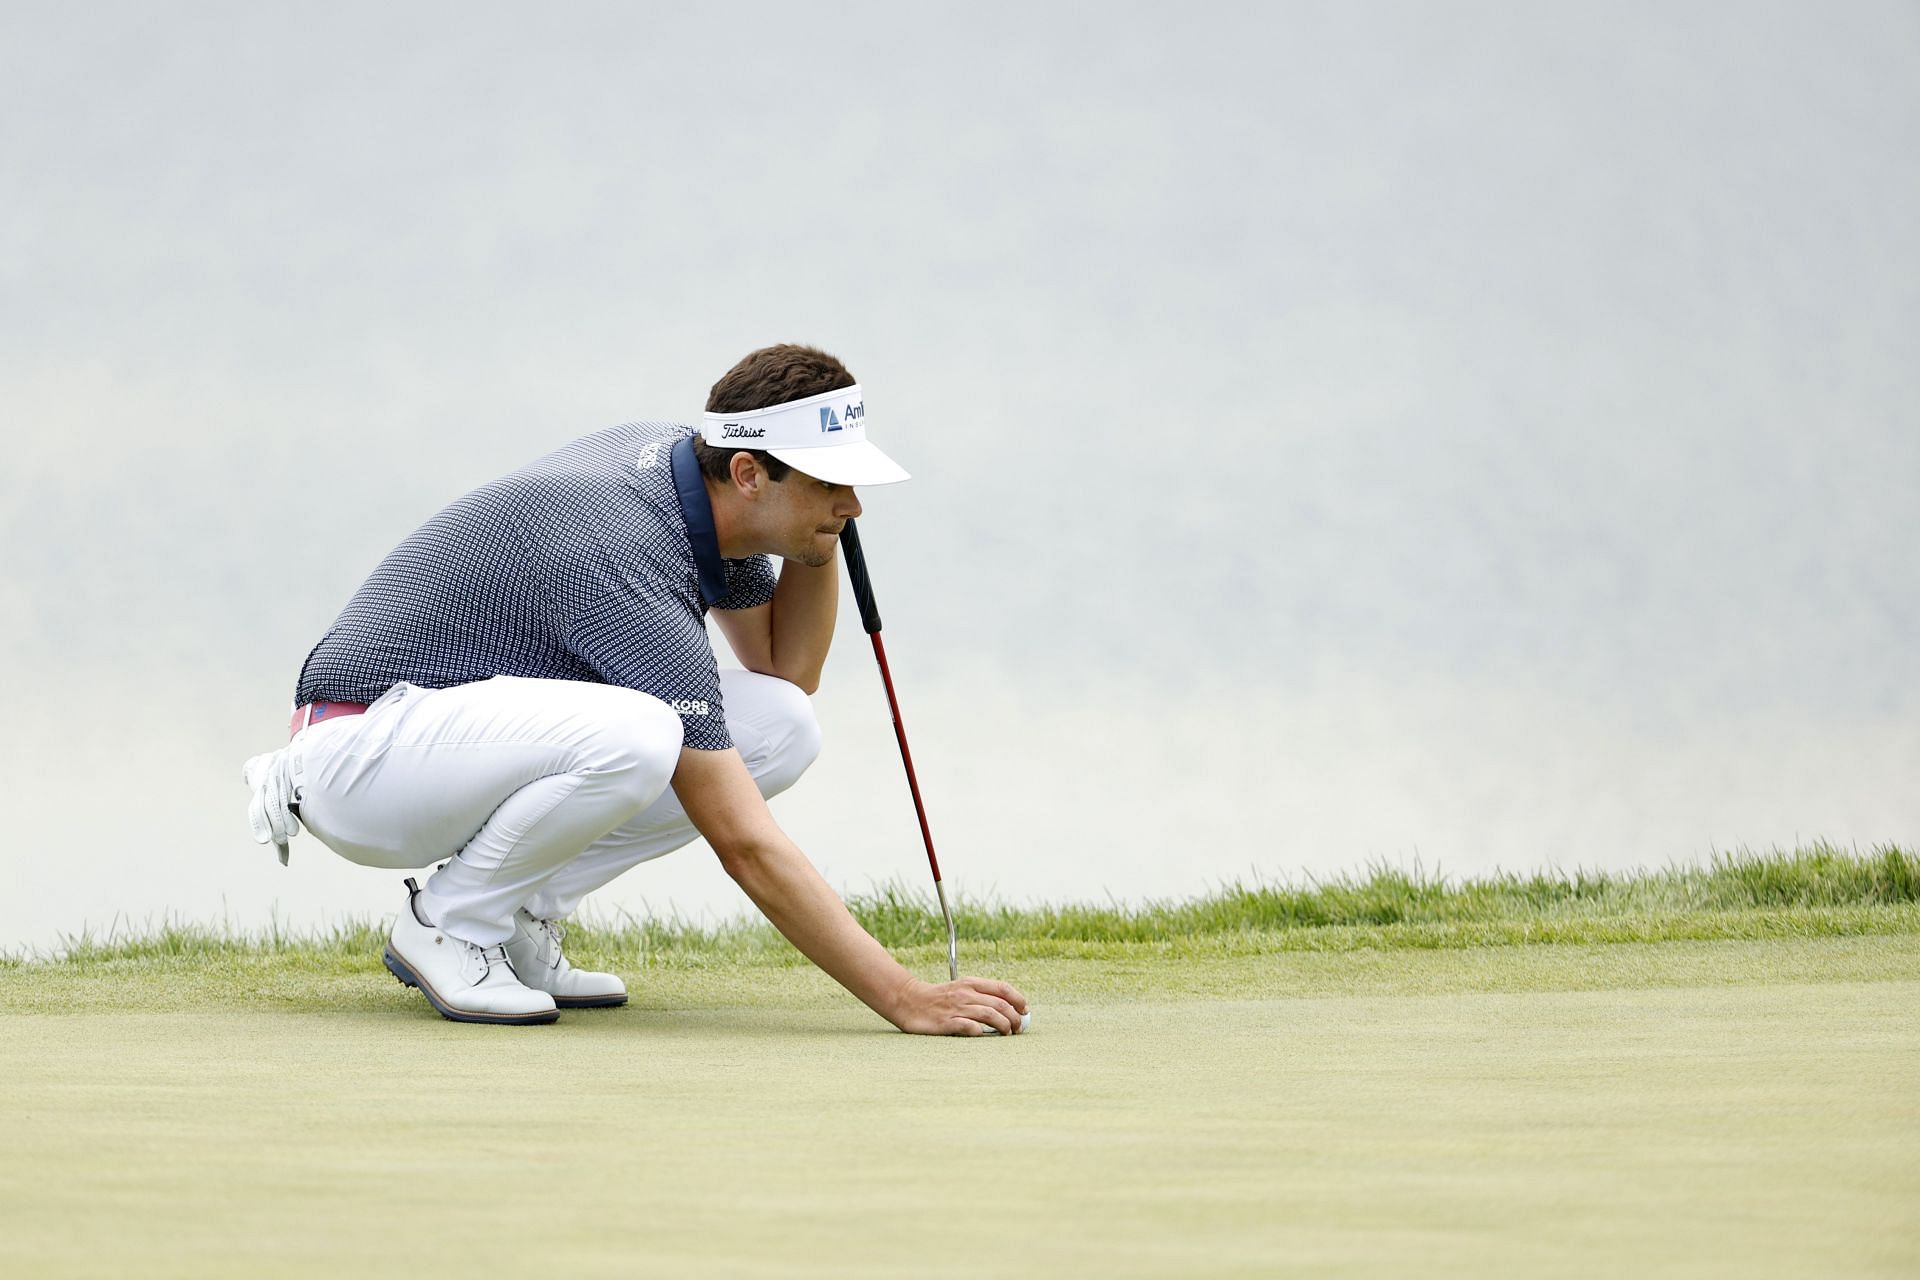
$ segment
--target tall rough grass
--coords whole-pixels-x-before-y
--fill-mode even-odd
[[[1315,945],[1313,930],[1347,935],[1347,944],[1384,946],[1474,945],[1483,941],[1629,940],[1727,934],[1712,921],[1745,913],[1872,909],[1920,904],[1920,854],[1887,844],[1861,852],[1819,843],[1787,851],[1715,853],[1706,864],[1627,872],[1549,871],[1455,879],[1416,870],[1380,866],[1364,874],[1274,883],[1232,883],[1196,899],[1125,904],[1018,905],[961,899],[954,906],[962,943],[1059,944],[1164,944],[1201,939],[1291,939],[1287,949]],[[257,933],[174,922],[67,938],[51,955],[0,957],[0,964],[55,963],[80,967],[261,959],[318,973],[376,968],[385,934],[384,923],[351,920],[321,931],[296,933],[275,924]],[[796,957],[770,925],[750,916],[711,925],[676,917],[625,917],[576,928],[577,953],[638,963]],[[896,883],[848,899],[855,917],[883,943],[892,948],[941,947],[945,934],[930,892]]]
[[[1161,941],[1197,935],[1355,926],[1550,921],[1781,908],[1889,905],[1920,902],[1920,855],[1894,846],[1878,846],[1865,854],[1817,843],[1792,851],[1714,853],[1707,865],[1635,872],[1561,871],[1503,873],[1457,881],[1416,871],[1382,866],[1365,875],[1277,884],[1231,884],[1197,900],[1125,906],[1076,905],[1025,907],[964,903],[956,918],[961,936],[979,940],[1044,938],[1079,941]],[[921,894],[891,888],[852,903],[856,914],[880,939],[904,945],[936,941],[941,925]]]

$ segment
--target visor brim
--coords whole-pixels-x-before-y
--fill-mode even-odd
[[[808,448],[768,448],[767,453],[799,471],[829,483],[862,486],[884,485],[909,480],[911,475],[869,441],[860,441],[839,445]]]

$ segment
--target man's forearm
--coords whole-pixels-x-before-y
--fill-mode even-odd
[[[970,976],[936,986],[919,980],[896,962],[860,925],[799,849],[778,829],[738,750],[711,751],[683,747],[672,785],[690,819],[712,846],[723,866],[769,920],[809,959],[900,1030],[924,1034],[980,1035],[989,1030],[1011,1035],[1020,1028],[1025,999],[1011,984]]]
[[[770,620],[773,674],[790,681],[809,694],[816,692],[835,628],[839,587],[838,554],[825,565],[814,567],[792,560],[784,561],[772,603]]]
[[[902,1001],[915,979],[853,917],[839,897],[795,845],[777,832],[750,847],[721,854],[723,867],[762,912],[796,948],[879,1015],[902,1026]]]

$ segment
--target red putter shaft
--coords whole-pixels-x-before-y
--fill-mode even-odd
[[[870,637],[889,703],[894,728],[932,873],[932,877],[937,886],[941,883],[941,876],[928,823],[885,652],[880,633],[876,630]]]
[[[849,575],[864,629],[870,637],[882,679],[896,736],[927,855],[947,935],[950,980],[957,980],[957,931],[945,893],[923,801],[920,792],[888,663],[880,634],[882,624],[854,519],[848,518],[841,531],[840,538]]]

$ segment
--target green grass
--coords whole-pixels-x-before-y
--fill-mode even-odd
[[[1021,906],[960,900],[955,913],[963,952],[968,958],[1124,958],[1131,955],[1251,956],[1307,951],[1464,948],[1544,943],[1565,945],[1877,935],[1920,933],[1920,855],[1890,844],[1861,852],[1816,843],[1790,851],[1716,853],[1705,865],[1630,872],[1552,871],[1455,880],[1415,870],[1379,867],[1368,874],[1296,883],[1231,884],[1194,900],[1124,905]],[[181,924],[67,940],[49,956],[0,956],[0,970],[195,965],[269,959],[296,972],[357,974],[377,969],[384,925],[354,920],[320,932],[295,933],[276,927],[252,933]],[[805,961],[757,917],[709,925],[671,918],[623,920],[575,928],[569,949],[588,962],[631,970],[714,965],[791,966]],[[942,925],[928,893],[892,884],[849,899],[853,913],[881,942],[914,962],[931,958],[943,948]]]
[[[634,974],[629,1008],[569,1013],[550,1028],[461,1027],[383,975],[337,974],[231,954],[195,965],[24,966],[0,977],[0,1097],[10,1159],[0,1163],[0,1274],[25,1276],[304,1277],[556,1272],[571,1276],[924,1277],[1913,1275],[1920,1266],[1920,1119],[1911,1087],[1920,1053],[1920,935],[1903,934],[1761,940],[1170,956],[1138,943],[1125,959],[1019,958],[1004,971],[1035,1000],[1032,1034],[967,1042],[896,1035],[811,967],[687,965]]]
[[[383,930],[365,922],[314,935],[170,927],[71,942],[61,954],[0,964],[0,1101],[11,1159],[0,1163],[0,1275],[325,1276],[495,1272],[830,1277],[1414,1275],[1916,1275],[1920,1270],[1920,1120],[1911,1085],[1920,1055],[1920,860],[1904,850],[1809,847],[1645,873],[1502,876],[1460,881],[1390,870],[1316,884],[1232,886],[1191,903],[1027,908],[963,904],[965,967],[1015,981],[1034,1003],[1033,1033],[994,1041],[896,1035],[760,924],[636,921],[578,932],[569,951],[626,973],[634,999],[626,1009],[569,1012],[549,1028],[464,1027],[445,1022],[378,967]],[[866,924],[926,977],[944,974],[943,946],[924,899],[892,888],[855,900]]]

